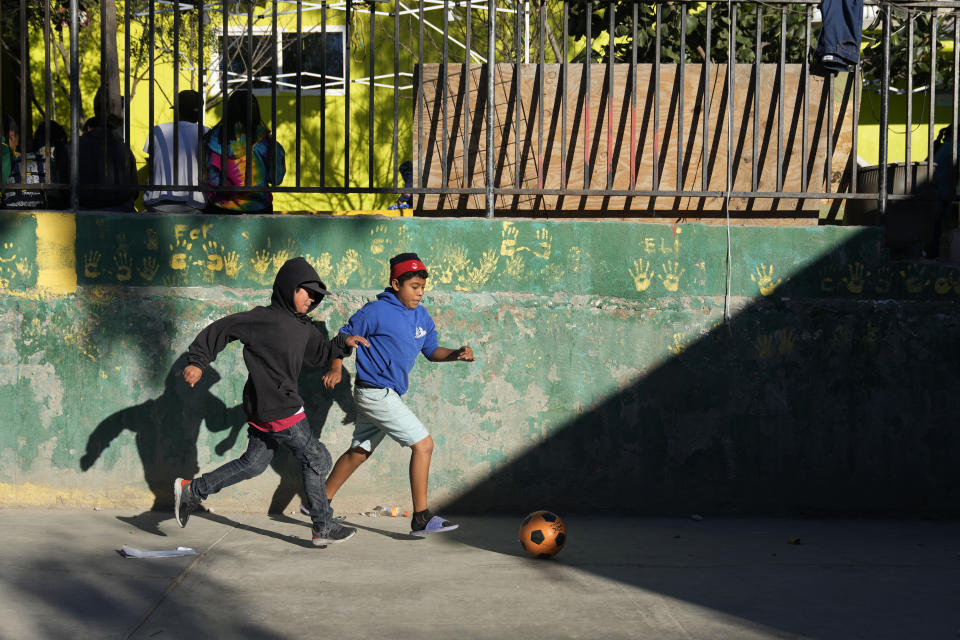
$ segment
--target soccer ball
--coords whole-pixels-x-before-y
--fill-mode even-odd
[[[557,554],[563,547],[566,540],[566,528],[560,517],[550,511],[540,510],[530,514],[522,521],[519,531],[519,540],[524,550],[537,558],[550,558]]]

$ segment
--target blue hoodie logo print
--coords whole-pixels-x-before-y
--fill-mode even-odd
[[[418,326],[415,333],[415,339],[418,339],[426,336],[426,332],[423,328]]]

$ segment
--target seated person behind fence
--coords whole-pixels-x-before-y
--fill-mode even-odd
[[[79,155],[78,196],[79,208],[96,210],[134,212],[134,202],[139,194],[136,160],[129,146],[122,138],[122,119],[117,113],[109,113],[104,86],[97,91],[94,101],[94,112],[97,119],[97,126],[79,138]],[[94,185],[111,185],[109,189],[98,189],[86,188]]]
[[[2,162],[2,172],[0,176],[4,185],[12,178],[17,166],[17,149],[19,145],[19,127],[15,119],[8,115],[2,115],[2,138],[0,138],[0,162]],[[0,186],[0,193],[4,187]]]
[[[39,162],[37,155],[29,150],[37,147],[26,145],[26,149],[19,145],[19,135],[15,132],[18,128],[15,122],[4,122],[4,129],[7,133],[6,139],[16,141],[11,145],[14,153],[14,160],[10,174],[6,181],[7,187],[4,191],[2,200],[4,209],[42,209],[46,206],[42,190],[36,189],[10,188],[14,184],[38,184],[46,181],[41,155]],[[15,153],[20,147],[20,154]]]
[[[174,122],[155,125],[153,132],[153,149],[150,157],[152,169],[151,183],[157,185],[173,185],[198,186],[201,168],[199,160],[198,133],[202,109],[202,99],[198,91],[184,90],[177,95],[178,116],[177,163],[177,175],[174,174]],[[207,204],[203,192],[180,190],[169,188],[147,191],[144,196],[144,203],[148,211],[163,213],[188,213],[202,211]],[[151,154],[149,139],[143,150]]]
[[[36,150],[35,155],[41,177],[39,182],[47,182],[57,184],[69,184],[70,170],[68,137],[65,129],[57,121],[50,120],[49,125],[49,146],[46,122],[41,122],[34,133],[32,148]],[[43,190],[44,206],[48,209],[66,209],[69,205],[69,189]],[[47,161],[49,161],[49,174],[47,167]],[[48,175],[49,179],[44,178]]]
[[[228,99],[224,119],[205,134],[207,182],[210,186],[245,186],[247,162],[247,126],[252,123],[250,178],[250,186],[263,186],[263,190],[238,192],[222,191],[207,192],[208,208],[209,213],[273,213],[272,195],[266,185],[277,185],[283,180],[285,173],[285,156],[283,148],[273,137],[262,121],[257,100],[242,89],[234,92]],[[226,153],[221,151],[226,136]],[[248,101],[253,107],[248,114]]]
[[[50,121],[50,144],[48,148],[46,144],[46,124],[42,121],[35,131],[28,151],[24,150],[16,162],[13,173],[8,179],[8,183],[42,184],[47,183],[69,183],[69,169],[66,131],[57,122]],[[64,189],[51,190],[33,189],[7,189],[3,195],[3,207],[7,209],[62,209],[68,206],[69,191]]]

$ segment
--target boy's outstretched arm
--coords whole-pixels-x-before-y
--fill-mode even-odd
[[[458,349],[451,349],[438,346],[431,355],[429,359],[433,362],[445,362],[466,361],[471,362],[475,360],[472,348],[468,346],[462,346]]]

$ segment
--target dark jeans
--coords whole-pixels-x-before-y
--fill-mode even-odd
[[[863,0],[823,0],[821,4],[822,27],[814,57],[815,61],[822,62],[823,66],[832,71],[845,71],[848,66],[854,65],[859,61],[863,8]],[[833,57],[833,59],[823,60],[824,56]]]
[[[248,448],[241,457],[195,479],[191,484],[192,492],[201,500],[227,487],[259,475],[268,467],[279,444],[285,445],[301,463],[305,493],[309,502],[314,527],[325,534],[333,523],[332,510],[326,497],[325,480],[332,467],[332,460],[328,450],[311,432],[308,421],[305,416],[301,421],[285,430],[274,433],[267,433],[253,427],[248,428]]]

